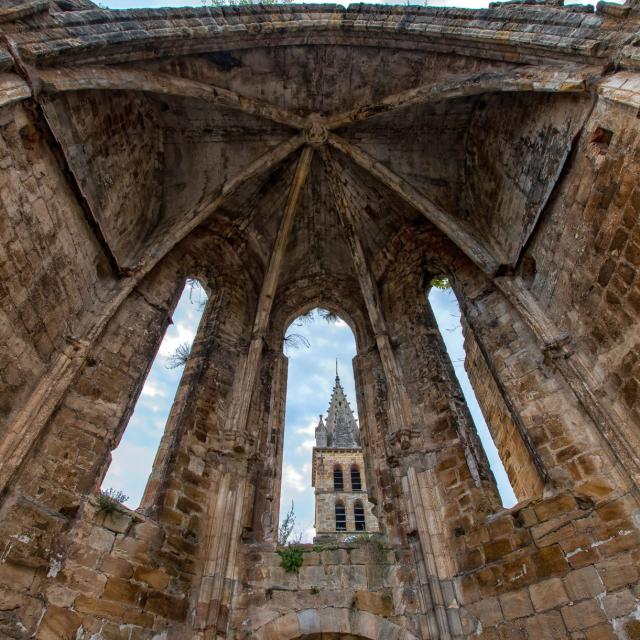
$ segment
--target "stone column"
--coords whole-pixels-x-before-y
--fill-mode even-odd
[[[171,462],[175,459],[178,449],[181,445],[188,423],[195,427],[193,416],[201,384],[206,378],[207,371],[212,364],[212,353],[221,347],[214,337],[219,332],[222,321],[221,312],[224,308],[224,292],[219,289],[213,291],[208,301],[189,355],[165,428],[141,502],[139,507],[151,514],[161,501],[161,492],[166,490],[166,485],[175,469]],[[196,475],[204,462],[192,460],[192,472]]]
[[[226,451],[220,458],[212,482],[203,542],[204,551],[199,586],[195,600],[193,619],[194,638],[209,640],[226,636],[227,627],[235,583],[237,547],[241,536],[247,486],[246,465],[242,458],[234,456],[233,451]]]
[[[262,395],[262,410],[259,415],[257,425],[259,429],[257,451],[254,468],[254,475],[256,487],[251,527],[251,536],[254,541],[276,543],[278,534],[283,456],[285,411],[287,380],[287,358],[281,353],[267,352],[263,355],[264,363],[263,367],[264,375],[263,380],[269,381],[271,385],[265,385]]]

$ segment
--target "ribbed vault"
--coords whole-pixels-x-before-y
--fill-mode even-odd
[[[10,0],[0,7],[0,299],[0,382],[9,386],[0,399],[1,636],[50,638],[333,638],[608,637],[612,629],[630,637],[637,629],[637,523],[640,470],[637,392],[640,387],[638,332],[638,110],[640,106],[639,1],[583,7],[551,0],[507,2],[478,11],[453,8],[313,5],[108,11],[87,0]],[[297,577],[284,572],[276,547],[287,370],[282,334],[297,313],[323,305],[348,321],[357,339],[354,370],[367,482],[385,540],[378,546],[307,550]],[[139,510],[102,513],[96,495],[187,277],[202,279],[210,295]],[[505,511],[426,295],[435,275],[449,276],[461,308],[469,373],[521,505]]]

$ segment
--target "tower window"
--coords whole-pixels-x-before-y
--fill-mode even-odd
[[[366,527],[365,514],[363,506],[361,502],[357,501],[354,505],[354,509],[355,531],[365,531]]]
[[[344,503],[338,502],[335,505],[335,513],[336,527],[336,531],[347,531],[346,520],[346,515]]]
[[[341,467],[336,466],[333,473],[334,475],[334,491],[344,491],[344,486],[343,473]]]
[[[361,479],[360,472],[358,467],[354,465],[351,468],[351,487],[352,491],[361,491],[362,489]]]

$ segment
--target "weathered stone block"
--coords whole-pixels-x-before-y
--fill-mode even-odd
[[[568,633],[561,615],[558,611],[552,611],[547,613],[541,614],[531,617],[526,620],[526,629],[530,638],[536,638],[536,640],[556,640],[568,637]]]
[[[505,619],[510,620],[527,616],[533,614],[533,608],[527,588],[519,591],[504,594],[499,597],[500,603]]]
[[[115,541],[115,534],[99,526],[94,526],[87,540],[87,545],[93,549],[102,553],[111,551]]]
[[[54,606],[49,606],[39,627],[37,635],[38,640],[59,640],[63,638],[75,638],[82,621],[79,615],[68,607],[62,608]]]
[[[138,606],[143,606],[146,599],[146,593],[144,589],[138,585],[128,580],[114,577],[107,580],[102,596],[104,599],[117,601]]]
[[[134,573],[134,579],[143,582],[156,589],[161,590],[165,589],[169,583],[171,578],[162,568],[154,569],[146,569],[141,567],[137,567]]]
[[[481,623],[483,627],[487,627],[494,626],[503,621],[504,617],[499,602],[497,598],[486,598],[467,606],[467,608]]]
[[[623,590],[613,593],[605,595],[602,599],[602,605],[606,614],[609,619],[624,617],[633,611],[637,605],[637,601],[633,593],[628,589],[623,589]]]
[[[598,572],[603,582],[608,590],[614,590],[624,586],[630,585],[636,582],[639,576],[638,568],[633,559],[628,556],[620,556],[618,558],[601,562],[595,565]]]
[[[568,594],[571,599],[576,601],[597,596],[603,592],[605,587],[598,573],[594,567],[584,567],[584,568],[573,571],[566,575],[563,580]]]
[[[297,616],[298,620],[298,624],[301,635],[310,635],[320,633],[322,628],[320,617],[317,611],[313,609],[309,609],[298,612]]]
[[[390,593],[382,592],[360,591],[355,591],[354,595],[356,608],[378,615],[385,617],[392,615],[394,610],[393,605],[393,599]]]
[[[173,596],[159,591],[149,591],[144,608],[145,612],[150,612],[171,620],[184,621],[187,611],[187,602],[186,598]]]
[[[599,603],[595,600],[587,600],[580,603],[564,606],[561,610],[562,616],[568,630],[571,631],[583,630],[605,621],[605,616]]]
[[[569,569],[568,565],[564,555],[559,546],[555,546],[546,547],[541,549],[532,555],[532,560],[538,577],[543,578],[549,577],[555,575],[562,575]]]
[[[530,586],[530,594],[533,605],[536,611],[543,611],[560,606],[567,603],[569,599],[564,588],[561,578],[552,578]]]

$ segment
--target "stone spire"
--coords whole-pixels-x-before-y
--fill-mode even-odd
[[[328,411],[326,424],[327,440],[327,446],[337,448],[351,448],[360,447],[360,440],[358,426],[352,410],[347,399],[340,381],[336,362],[336,373],[335,382]]]

